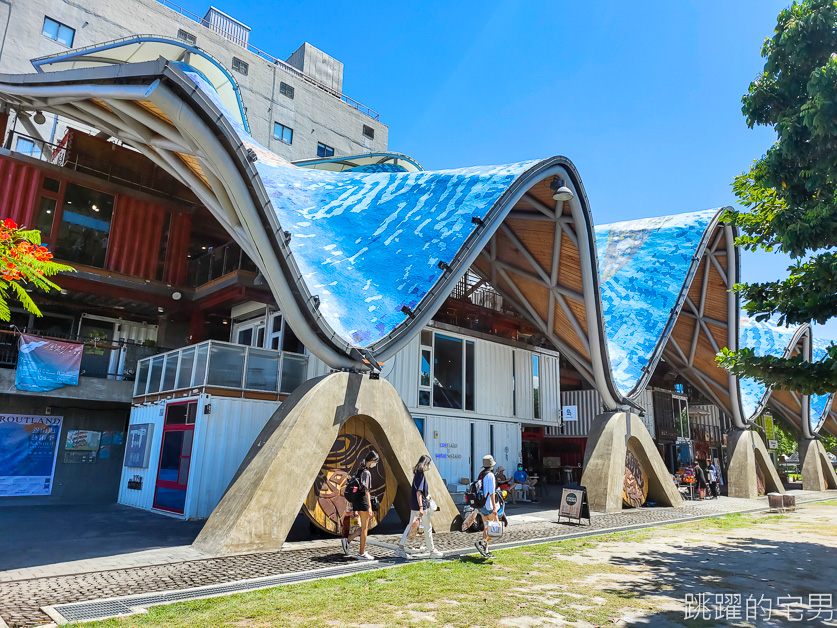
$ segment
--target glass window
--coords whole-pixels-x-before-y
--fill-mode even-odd
[[[211,386],[217,386],[233,388],[242,388],[246,347],[223,345],[213,343],[210,347],[208,375],[206,385]]]
[[[427,349],[422,349],[421,356],[420,386],[429,388],[431,384],[431,374],[430,370],[431,358],[431,351],[428,347]]]
[[[40,148],[36,145],[34,141],[23,137],[18,137],[15,146],[15,151],[24,155],[36,158],[40,158],[41,154]]]
[[[318,143],[317,148],[317,157],[330,157],[334,155],[334,148],[329,146],[322,143]]]
[[[513,416],[517,416],[517,411],[516,384],[515,361],[515,353],[513,350],[512,355],[512,392],[513,412]]]
[[[456,409],[463,409],[463,357],[462,340],[436,333],[434,351],[434,370],[433,403],[434,407],[440,407]]]
[[[199,386],[204,384],[205,380],[206,368],[208,353],[208,345],[205,344],[198,346],[196,354],[195,367],[192,382],[192,386]]]
[[[174,389],[177,375],[177,366],[179,354],[175,352],[166,356],[165,366],[165,370],[161,392],[169,391]]]
[[[280,392],[285,393],[290,393],[305,381],[307,376],[307,358],[303,356],[296,356],[283,354],[282,359],[282,371]]]
[[[42,34],[48,38],[63,44],[69,47],[73,45],[75,30],[49,17],[45,17],[42,32]]]
[[[294,333],[290,326],[285,326],[283,335],[282,350],[288,352],[303,354],[305,350],[304,346]]]
[[[151,364],[149,380],[148,393],[157,393],[160,389],[160,385],[164,363],[164,357],[161,355],[153,358]]]
[[[150,360],[143,360],[138,363],[138,367],[134,394],[136,396],[145,394],[149,372]]]
[[[280,94],[289,98],[292,99],[294,98],[294,88],[291,86],[283,82],[280,82]]]
[[[270,330],[268,338],[269,342],[267,347],[274,350],[278,350],[281,348],[282,334],[282,314],[273,314],[271,317]]]
[[[58,193],[60,189],[60,181],[49,177],[45,177],[43,184],[43,189],[49,192]]]
[[[249,64],[240,59],[236,57],[233,57],[232,64],[232,69],[244,75],[248,75]]]
[[[474,385],[475,381],[474,362],[474,342],[468,340],[465,344],[465,409],[474,411]]]
[[[274,123],[274,135],[275,139],[278,139],[287,144],[292,144],[293,138],[293,129],[285,126],[279,123]]]
[[[187,419],[188,404],[179,403],[181,404],[173,404],[167,405],[165,423],[166,425],[185,424]]]
[[[427,390],[423,391],[419,391],[419,406],[430,406],[430,391]]]
[[[688,405],[686,398],[672,397],[672,401],[673,413],[676,431],[676,436],[679,438],[689,439],[691,438],[689,426]]]
[[[253,327],[248,327],[238,331],[236,342],[237,344],[249,346],[252,344],[253,332]]]
[[[179,29],[177,33],[177,38],[191,45],[196,45],[196,36],[184,30]]]
[[[246,383],[245,388],[255,390],[277,392],[279,364],[279,354],[265,350],[252,348],[249,352],[247,363]]]
[[[541,416],[539,382],[539,355],[532,355],[533,383],[533,417],[540,420]]]
[[[188,349],[184,349],[181,353],[181,355],[176,384],[176,388],[189,388],[192,378],[192,371],[195,360],[195,348],[193,347]]]
[[[100,268],[104,267],[107,250],[114,205],[114,196],[75,184],[69,183],[66,190],[63,211],[58,230],[58,239],[55,255],[60,259]]]
[[[373,128],[367,125],[363,125],[363,131],[362,131],[364,136],[371,139],[375,139],[374,138],[375,133]]]
[[[42,197],[39,204],[37,227],[41,234],[43,239],[47,238],[51,235],[53,222],[55,215],[55,210],[58,202],[53,198]]]

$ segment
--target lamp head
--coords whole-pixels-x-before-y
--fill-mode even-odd
[[[41,111],[37,111],[33,117],[33,121],[37,124],[39,125],[43,125],[46,121],[46,119],[44,115]]]
[[[574,196],[573,192],[565,185],[565,181],[555,176],[550,186],[553,191],[553,199],[562,202],[572,200]]]

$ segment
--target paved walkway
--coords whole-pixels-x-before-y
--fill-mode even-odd
[[[52,621],[41,607],[84,601],[164,591],[171,591],[285,574],[299,574],[329,567],[359,565],[354,559],[343,556],[337,539],[297,543],[280,551],[215,558],[192,554],[190,547],[177,547],[112,557],[83,560],[72,565],[49,566],[0,572],[0,617],[12,627],[37,625]],[[748,500],[723,498],[702,502],[687,502],[684,508],[645,508],[612,514],[594,513],[590,526],[555,524],[556,511],[538,509],[537,505],[528,505],[509,512],[510,523],[502,543],[522,544],[576,535],[580,532],[598,532],[635,526],[642,527],[682,521],[695,518],[767,508],[766,498]],[[472,550],[476,535],[454,532],[436,535],[437,547],[450,555]],[[824,493],[790,491],[800,503],[837,497],[837,490]],[[392,553],[384,548],[372,546],[369,550],[377,559],[391,559]],[[395,543],[398,537],[392,534],[374,535],[376,541]],[[60,575],[42,575],[57,567]],[[81,571],[68,573],[70,567]]]

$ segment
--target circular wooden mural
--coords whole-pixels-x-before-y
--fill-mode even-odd
[[[379,454],[381,461],[376,467],[370,470],[372,477],[372,494],[380,500],[381,506],[374,516],[370,524],[370,529],[379,523],[389,510],[394,500],[396,489],[395,479],[374,437],[359,418],[354,418],[345,423],[334,443],[302,507],[303,512],[317,527],[331,534],[341,535],[342,521],[348,502],[343,496],[343,489],[349,477],[359,471],[361,463],[370,452],[374,450]]]
[[[623,488],[623,501],[626,506],[636,508],[641,506],[645,503],[648,492],[648,478],[642,467],[640,462],[629,448],[626,455],[625,470]]]

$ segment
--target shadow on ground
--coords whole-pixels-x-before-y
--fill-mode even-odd
[[[677,600],[680,609],[660,612],[629,621],[630,626],[699,625],[713,626],[726,624],[726,605],[736,605],[737,600],[720,601],[714,596],[740,594],[741,618],[728,623],[738,624],[745,619],[747,598],[764,599],[757,609],[756,625],[763,625],[768,620],[767,607],[772,609],[772,621],[786,624],[790,604],[791,617],[796,625],[828,625],[821,618],[830,618],[827,612],[815,619],[809,603],[811,594],[833,594],[837,580],[837,554],[833,543],[823,544],[792,540],[755,538],[741,539],[731,538],[723,539],[721,546],[678,547],[667,550],[652,549],[643,553],[642,558],[613,556],[610,563],[637,571],[637,581],[624,588],[615,587],[602,589],[626,599],[634,599],[640,595],[658,599],[665,597]],[[700,594],[707,594],[709,614],[702,618],[685,620],[687,593],[697,599]],[[802,598],[803,606],[795,605],[788,597]],[[837,620],[837,608],[829,605],[833,612]],[[768,528],[763,532],[781,534]],[[695,539],[700,538],[700,532],[696,530]]]

